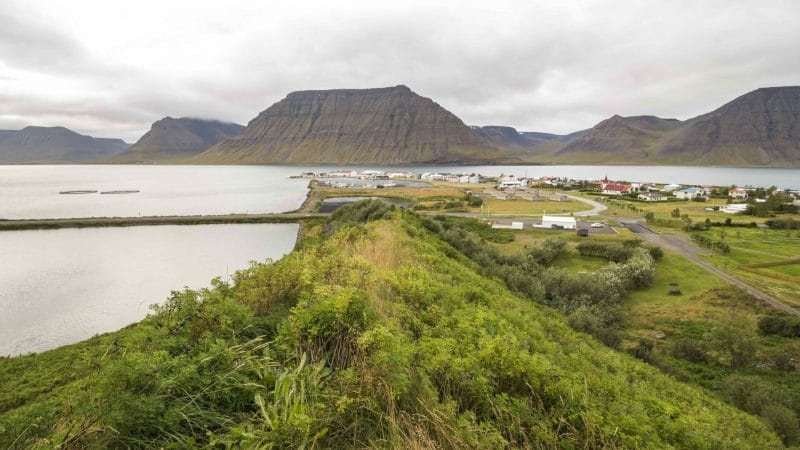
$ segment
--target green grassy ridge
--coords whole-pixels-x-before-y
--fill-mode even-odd
[[[414,216],[390,210],[351,214],[342,208],[337,222],[307,230],[307,237],[296,251],[272,265],[255,265],[236,274],[232,286],[217,282],[210,290],[177,292],[151,317],[121,331],[37,355],[0,360],[0,445],[15,447],[49,447],[65,441],[77,447],[261,446],[272,447],[498,448],[515,447],[546,448],[780,448],[780,441],[758,420],[724,404],[704,392],[682,384],[639,361],[608,348],[568,327],[558,313],[511,294],[500,281],[479,276],[476,265],[423,227]],[[364,225],[344,224],[355,216],[356,220],[383,218]]]

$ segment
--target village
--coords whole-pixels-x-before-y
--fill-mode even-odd
[[[419,187],[434,184],[447,185],[464,185],[467,190],[478,190],[484,200],[501,201],[556,202],[583,201],[589,205],[598,200],[606,204],[614,200],[626,200],[629,209],[631,204],[641,204],[644,210],[648,210],[647,204],[680,205],[689,201],[706,212],[705,220],[717,213],[733,215],[767,216],[777,211],[795,215],[800,209],[800,190],[780,190],[776,188],[699,185],[686,185],[673,183],[637,182],[609,179],[607,175],[597,179],[577,179],[547,176],[539,177],[520,177],[512,175],[488,176],[477,173],[452,173],[368,170],[351,169],[317,173],[306,172],[297,177],[315,179],[324,187],[340,189],[377,189]],[[540,222],[528,225],[539,228],[574,229],[582,227],[572,216],[583,216],[596,215],[600,212],[595,208],[590,215],[571,211],[549,214],[532,210],[510,214],[502,208],[491,210],[488,205],[480,210],[482,217],[501,216],[521,216],[533,214],[543,217]],[[495,226],[517,228],[525,226],[526,222],[498,221]],[[583,224],[584,228],[602,228],[602,223]],[[678,208],[669,211],[672,218],[682,217]],[[665,208],[652,208],[658,212]]]

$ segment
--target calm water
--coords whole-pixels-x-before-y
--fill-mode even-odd
[[[0,165],[0,218],[46,218],[181,215],[206,215],[213,214],[282,212],[297,208],[306,196],[308,180],[289,179],[290,175],[299,174],[298,168],[269,166],[145,166],[130,165],[20,166]],[[72,190],[139,190],[139,193],[114,195],[89,194],[65,195],[58,192]]]
[[[26,166],[0,165],[0,218],[43,218],[214,214],[283,212],[297,208],[303,201],[308,180],[288,178],[306,171],[328,171],[336,166],[228,166],[74,165]],[[393,169],[420,172],[480,173],[486,175],[514,174],[522,176],[562,176],[587,179],[598,179],[608,175],[611,179],[671,183],[752,186],[775,186],[800,190],[800,169],[738,168],[659,166],[401,166]],[[129,190],[140,190],[135,194],[113,195],[88,194],[82,195],[60,195],[59,191],[78,190]],[[380,166],[351,166],[357,169],[388,169]]]
[[[141,319],[147,314],[149,305],[164,301],[172,291],[187,286],[194,288],[206,287],[211,279],[218,276],[224,278],[238,269],[245,268],[251,260],[264,261],[268,258],[277,259],[292,250],[298,228],[296,224],[237,224],[233,225],[162,226],[0,232],[0,355],[17,354],[44,350],[86,339],[94,334],[116,330]]]

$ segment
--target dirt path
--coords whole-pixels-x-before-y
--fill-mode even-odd
[[[707,250],[699,247],[689,240],[688,236],[680,234],[668,234],[656,233],[639,221],[628,221],[624,223],[628,228],[649,243],[660,246],[679,254],[722,279],[740,288],[755,297],[765,302],[774,308],[796,316],[800,316],[800,310],[790,306],[773,296],[748,284],[740,279],[704,260],[699,255],[711,253]]]

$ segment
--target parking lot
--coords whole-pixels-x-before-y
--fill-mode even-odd
[[[541,223],[541,219],[499,219],[490,221],[493,223],[510,226],[512,222],[523,222],[523,229],[531,229],[555,231],[568,232],[576,233],[576,230],[568,229],[552,229],[540,228]],[[601,228],[591,228],[591,224],[596,222],[581,221],[577,220],[577,227],[579,229],[584,228],[589,230],[589,234],[613,234],[617,233],[612,227],[606,224]]]

